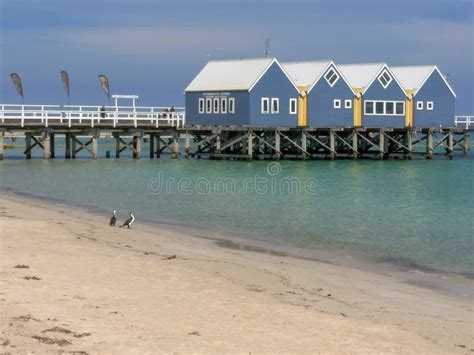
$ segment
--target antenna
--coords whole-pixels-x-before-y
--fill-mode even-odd
[[[270,57],[270,50],[271,44],[271,40],[270,38],[266,38],[265,41],[265,55],[267,58]]]

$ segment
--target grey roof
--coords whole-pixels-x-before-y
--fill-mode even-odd
[[[382,68],[386,64],[382,63],[369,63],[367,64],[350,64],[338,65],[338,68],[345,77],[349,83],[353,88],[360,88],[364,89],[372,82],[374,78],[377,74]]]
[[[285,62],[281,65],[288,74],[293,81],[298,87],[303,86],[309,87],[313,85],[321,76],[326,68],[333,62],[329,60],[323,61],[311,61],[289,62]]]
[[[274,58],[261,58],[257,59],[247,59],[229,60],[209,61],[188,86],[185,90],[186,92],[197,91],[211,91],[234,90],[250,90],[276,59]]]

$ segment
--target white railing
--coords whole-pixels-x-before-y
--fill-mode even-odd
[[[470,128],[470,126],[474,126],[474,116],[455,116],[455,123],[454,121],[455,126],[462,125],[460,126],[465,126],[466,130]]]
[[[175,127],[182,127],[185,123],[185,111],[183,107],[174,108],[173,112],[169,112],[169,107],[115,106],[90,106],[30,105],[22,105],[0,104],[0,121],[2,124],[9,123],[18,123],[23,127],[27,124],[40,124],[47,127],[51,124],[67,124],[68,128],[74,125],[81,125],[93,127],[97,124],[108,124],[113,127],[133,125],[135,127],[146,125],[148,126],[152,125],[156,127],[163,125]]]

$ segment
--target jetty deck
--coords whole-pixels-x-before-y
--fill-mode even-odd
[[[65,140],[65,159],[74,159],[79,152],[88,152],[93,159],[98,158],[99,137],[106,135],[115,139],[115,157],[119,158],[125,150],[130,150],[134,158],[138,159],[142,157],[143,144],[148,144],[149,159],[160,158],[161,154],[169,153],[172,157],[226,159],[360,159],[368,158],[383,159],[395,158],[411,159],[415,156],[422,156],[430,159],[439,153],[453,159],[456,152],[468,155],[470,134],[473,130],[472,117],[468,116],[457,126],[446,128],[425,127],[407,128],[349,127],[309,127],[204,125],[186,126],[185,113],[181,107],[170,113],[163,107],[118,107],[78,106],[42,106],[0,105],[0,160],[4,157],[4,140],[12,135],[25,137],[25,158],[31,158],[33,149],[41,149],[43,159],[56,158],[56,141],[58,137]],[[108,151],[106,157],[111,157]]]

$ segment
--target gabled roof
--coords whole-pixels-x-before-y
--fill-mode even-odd
[[[188,86],[184,92],[201,91],[222,91],[243,90],[250,91],[273,64],[276,63],[282,70],[297,91],[297,88],[275,58],[260,58],[256,59],[247,59],[229,60],[209,61]]]
[[[282,66],[286,71],[290,77],[298,87],[303,86],[309,87],[313,85],[317,80],[324,72],[327,67],[333,62],[329,60],[323,61],[305,61],[285,62],[281,63]]]
[[[319,81],[330,67],[333,66],[335,69],[352,92],[353,92],[353,89],[347,80],[344,76],[338,69],[334,62],[330,60],[324,61],[310,61],[292,62],[288,62],[282,63],[283,68],[285,69],[290,77],[298,87],[304,86],[310,88],[306,91],[309,93]]]
[[[404,93],[406,97],[407,95],[403,86],[399,81],[394,73],[390,69],[386,63],[371,63],[367,64],[353,64],[339,65],[338,67],[340,70],[346,77],[353,88],[362,88],[362,96],[372,84],[381,75],[384,70],[386,70],[390,73],[393,78],[393,80],[397,83]]]
[[[437,71],[455,98],[456,94],[447,81],[444,76],[435,65],[421,65],[419,66],[401,66],[391,67],[391,69],[400,81],[404,88],[405,89],[409,89],[414,91],[414,96],[419,91],[424,84],[432,74],[433,72]]]

